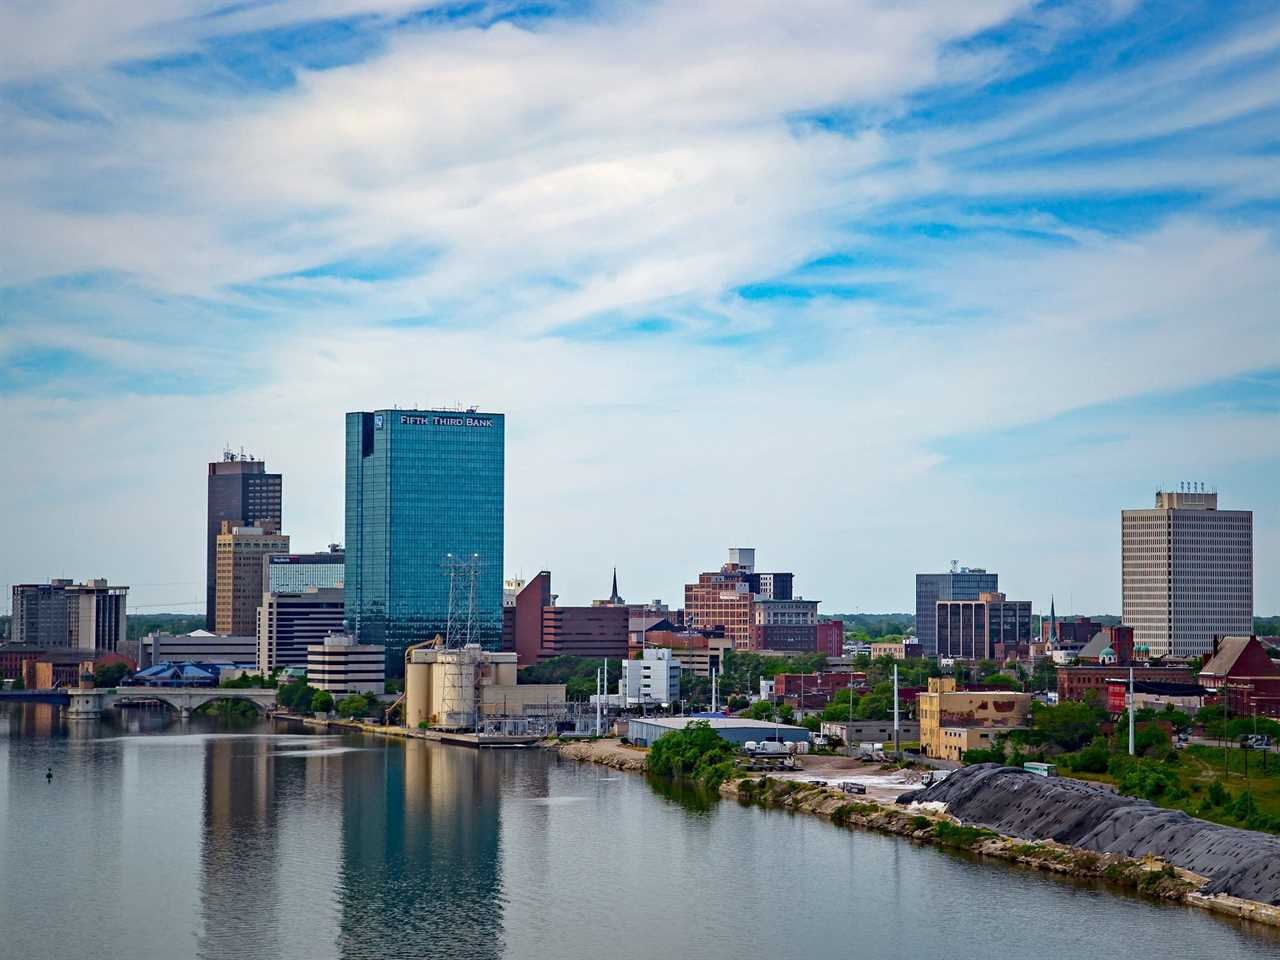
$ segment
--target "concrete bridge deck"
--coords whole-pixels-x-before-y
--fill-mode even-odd
[[[159,702],[167,705],[183,718],[190,717],[195,710],[208,703],[223,700],[241,700],[253,703],[260,713],[268,712],[277,706],[277,693],[276,689],[252,688],[133,686],[124,686],[113,688],[67,688],[33,691],[0,691],[0,701],[36,702],[59,703],[67,706],[67,718],[72,719],[97,719],[105,709],[112,709],[131,702]]]

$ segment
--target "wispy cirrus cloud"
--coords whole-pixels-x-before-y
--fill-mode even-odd
[[[154,455],[161,476],[246,432],[285,470],[330,476],[330,489],[297,493],[295,538],[323,542],[341,527],[336,417],[341,407],[465,398],[511,409],[513,483],[509,556],[517,567],[553,566],[565,595],[586,599],[592,567],[626,555],[639,580],[672,597],[685,574],[718,556],[720,541],[756,539],[782,562],[813,571],[810,590],[837,605],[907,605],[912,571],[979,550],[1019,571],[1009,587],[1037,597],[1066,574],[1016,536],[958,518],[935,497],[938,484],[960,484],[978,516],[1000,508],[1011,466],[974,451],[1083,413],[1113,462],[1158,469],[1131,405],[1145,397],[1184,397],[1205,415],[1185,416],[1187,470],[1221,469],[1239,487],[1276,452],[1246,439],[1276,413],[1207,407],[1206,386],[1280,368],[1276,329],[1280,15],[1257,5],[990,2],[895,4],[864,2],[397,3],[282,3],[12,4],[0,16],[0,219],[0,398],[11,412],[6,440],[34,448],[75,435],[75,405],[96,402],[104,425],[144,447],[158,422],[182,449]],[[1099,608],[1117,606],[1109,533],[1069,573]],[[679,465],[668,484],[634,481],[633,449],[663,450]],[[554,475],[525,476],[547,451],[618,433]],[[1094,501],[1065,516],[1019,502],[1023,523],[1068,536]],[[751,476],[757,510],[707,508],[730,477]],[[1097,531],[1153,479],[1114,480]],[[1083,442],[1038,486],[1090,468],[1100,446]],[[681,543],[618,523],[614,514],[662,516]],[[154,489],[145,501],[177,523],[193,498]],[[839,544],[874,536],[879,563],[847,560]],[[1280,527],[1274,495],[1258,504],[1260,532]],[[689,426],[700,415],[719,422],[715,438]],[[268,408],[288,432],[254,422]],[[21,424],[43,408],[42,433]]]

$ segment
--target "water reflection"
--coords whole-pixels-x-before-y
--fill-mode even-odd
[[[271,741],[260,738],[210,738],[204,744],[203,824],[200,891],[203,923],[198,942],[198,956],[211,960],[231,956],[246,940],[254,940],[254,951],[269,955],[280,950],[277,937],[279,907],[277,889],[279,865],[276,844],[280,806],[277,785],[277,769],[270,756]]]
[[[344,754],[343,819],[339,953],[349,960],[403,956],[424,956],[481,960],[502,954],[498,900],[500,831],[497,766],[477,752],[412,742],[385,750]]]
[[[648,774],[646,779],[654,792],[690,812],[702,814],[711,812],[720,801],[720,793],[710,790],[698,783],[685,780],[669,779]]]

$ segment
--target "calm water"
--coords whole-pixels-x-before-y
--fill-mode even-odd
[[[51,706],[0,707],[0,957],[126,956],[142,958],[570,958],[948,958],[1259,958],[1280,956],[1280,938],[1269,931],[997,864],[989,865],[889,837],[839,830],[816,818],[664,796],[638,776],[560,761],[543,751],[497,752],[351,736],[333,737],[262,727],[232,733],[151,717],[121,724],[66,725]]]

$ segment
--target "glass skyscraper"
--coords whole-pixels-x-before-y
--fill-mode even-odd
[[[402,677],[405,647],[440,635],[456,645],[470,640],[493,650],[501,645],[504,521],[504,415],[473,411],[383,410],[346,414],[346,508],[345,605],[348,628],[364,643],[383,644],[386,650],[388,676]],[[453,632],[448,632],[452,580]]]

